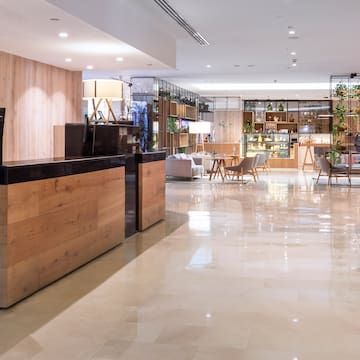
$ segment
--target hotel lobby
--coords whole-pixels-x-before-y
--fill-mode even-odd
[[[221,4],[214,1],[163,0],[116,0],[79,2],[67,0],[15,0],[0,2],[4,31],[0,38],[0,71],[2,82],[0,108],[5,108],[0,179],[0,360],[64,360],[165,360],[317,360],[360,359],[360,316],[360,182],[356,144],[359,65],[360,54],[352,39],[360,7],[357,2],[277,0],[273,1],[227,0]],[[260,167],[239,179],[226,169],[258,153],[270,153],[268,167]],[[179,174],[174,163],[169,177],[167,161],[200,161],[202,165],[196,176]],[[122,84],[116,97],[99,96],[101,79]],[[146,132],[136,117],[146,109],[149,122]],[[331,169],[323,174],[319,159],[326,160]],[[211,172],[216,159],[220,159],[218,174]],[[153,93],[143,86],[143,79],[150,82]],[[194,126],[206,122],[206,131]],[[85,84],[92,95],[85,96]],[[340,106],[348,106],[340,115]]]

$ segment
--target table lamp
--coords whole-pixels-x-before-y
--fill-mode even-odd
[[[196,141],[195,152],[203,151],[204,151],[204,134],[209,134],[211,131],[211,123],[206,121],[198,121],[196,122],[190,122],[189,125],[189,133],[192,134],[197,134],[198,136],[197,140]]]
[[[117,120],[115,114],[112,108],[112,100],[122,100],[123,92],[123,82],[119,80],[101,79],[92,80],[83,80],[83,100],[91,100],[93,104],[93,112],[89,118],[89,121],[92,121],[94,117],[97,119],[96,114],[100,105],[102,101],[106,101],[108,108],[108,113],[107,117],[106,122],[109,122],[110,118],[110,114],[116,124]]]

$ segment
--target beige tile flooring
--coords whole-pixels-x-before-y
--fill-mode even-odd
[[[123,245],[108,253],[8,310],[0,310],[0,359],[103,360],[115,359],[128,360],[215,360],[240,359],[249,360],[360,359],[360,178],[354,180],[355,187],[342,186],[347,182],[341,179],[338,186],[326,187],[326,177],[316,186],[311,172],[281,171],[273,170],[270,175],[261,174],[257,185],[250,181],[246,185],[229,181],[224,183],[201,180],[167,183],[167,219],[143,233],[132,237]]]

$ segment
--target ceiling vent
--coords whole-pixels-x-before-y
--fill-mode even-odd
[[[159,6],[174,20],[186,31],[202,46],[208,46],[209,42],[186,21],[166,0],[154,0],[157,5]]]

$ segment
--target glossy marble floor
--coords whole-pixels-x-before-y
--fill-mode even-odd
[[[273,170],[270,175],[260,174],[261,179],[257,184],[230,182],[224,183],[201,180],[167,183],[167,219],[141,234],[132,237],[126,243],[8,310],[0,310],[0,359],[99,360],[215,360],[240,359],[249,360],[360,359],[360,177],[352,188],[340,185],[327,188],[325,179],[318,185],[314,185],[313,174],[291,171],[281,173]]]

